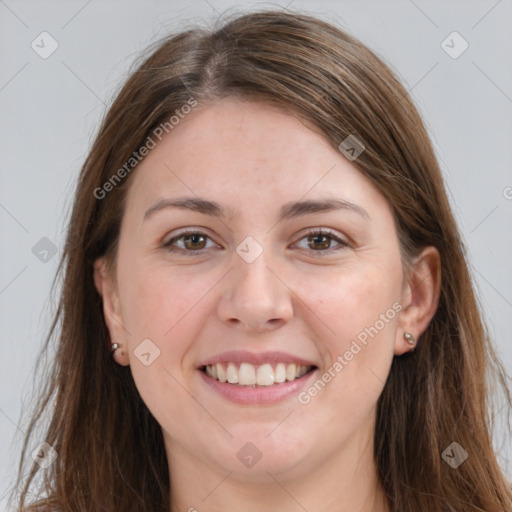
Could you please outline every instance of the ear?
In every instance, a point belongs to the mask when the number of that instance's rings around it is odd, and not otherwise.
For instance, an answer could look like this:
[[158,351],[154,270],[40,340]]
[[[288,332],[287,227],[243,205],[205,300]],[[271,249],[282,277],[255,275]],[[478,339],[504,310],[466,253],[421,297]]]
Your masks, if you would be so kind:
[[[96,260],[94,264],[94,281],[96,289],[102,298],[104,319],[110,336],[111,344],[118,343],[120,347],[112,354],[117,363],[126,366],[129,364],[128,351],[127,349],[128,345],[127,332],[124,326],[121,308],[115,280],[109,271],[105,258],[101,257]],[[110,345],[105,349],[110,351]]]
[[428,246],[423,249],[413,260],[405,282],[402,297],[402,304],[403,308],[400,314],[400,319],[394,351],[395,355],[400,355],[414,348],[405,340],[404,335],[407,331],[413,335],[417,344],[421,335],[426,329],[437,309],[441,286],[441,264],[439,252],[434,246]]

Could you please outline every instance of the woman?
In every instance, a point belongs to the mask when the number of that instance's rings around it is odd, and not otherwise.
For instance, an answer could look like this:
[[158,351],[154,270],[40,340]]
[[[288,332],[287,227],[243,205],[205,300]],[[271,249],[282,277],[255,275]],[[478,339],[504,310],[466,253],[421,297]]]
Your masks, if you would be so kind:
[[[259,510],[360,511],[512,511],[512,490],[501,471],[492,448],[487,376],[490,370],[509,398],[505,375],[482,324],[462,246],[431,144],[416,108],[391,71],[365,46],[335,27],[308,16],[281,12],[263,12],[238,16],[215,31],[189,30],[163,40],[129,78],[106,115],[80,176],[63,261],[64,282],[60,307],[50,338],[62,323],[52,377],[30,428],[21,460],[25,463],[34,443],[31,434],[47,408],[52,414],[44,444],[31,453],[34,461],[22,490],[19,510],[98,511]],[[39,474],[44,485],[38,501],[29,505],[28,492]]]

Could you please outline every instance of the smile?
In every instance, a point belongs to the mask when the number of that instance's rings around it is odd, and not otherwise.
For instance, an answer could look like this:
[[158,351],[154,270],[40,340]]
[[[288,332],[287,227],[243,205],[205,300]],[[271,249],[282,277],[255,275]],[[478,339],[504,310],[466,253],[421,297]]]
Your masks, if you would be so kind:
[[228,363],[218,363],[204,366],[202,369],[208,376],[222,383],[227,383],[238,386],[271,386],[284,383],[285,381],[291,382],[302,377],[314,369],[316,367],[291,363],[287,364],[283,363],[272,364],[268,363],[257,365],[245,362],[239,363],[230,362]]

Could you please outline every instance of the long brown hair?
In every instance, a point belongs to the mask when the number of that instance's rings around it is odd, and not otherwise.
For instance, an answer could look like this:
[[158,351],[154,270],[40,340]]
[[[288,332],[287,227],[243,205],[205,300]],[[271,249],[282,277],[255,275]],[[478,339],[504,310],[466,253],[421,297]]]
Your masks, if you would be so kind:
[[[143,512],[169,510],[171,491],[161,429],[139,396],[129,368],[116,365],[109,353],[110,342],[98,293],[93,284],[93,262],[104,254],[114,262],[126,192],[136,163],[131,162],[119,180],[112,178],[171,116],[192,100],[201,104],[232,96],[278,104],[311,123],[335,148],[350,135],[355,135],[367,148],[353,164],[379,188],[392,206],[405,265],[422,246],[434,245],[441,255],[442,287],[437,311],[414,352],[394,359],[389,376],[379,400],[375,436],[375,459],[392,511],[461,511],[500,512],[512,510],[512,491],[499,466],[492,445],[492,392],[500,386],[510,402],[506,373],[496,356],[482,321],[460,236],[445,191],[442,176],[424,125],[408,94],[388,67],[363,44],[330,24],[300,13],[268,11],[240,15],[211,30],[197,27],[160,40],[125,83],[107,113],[80,174],[60,270],[63,280],[58,310],[44,349],[50,351],[53,340],[57,344],[50,375],[28,430],[19,467],[20,510]],[[44,471],[35,463],[25,472],[34,431],[47,411],[51,419],[44,438],[59,454],[54,463]],[[443,460],[442,452],[455,441],[469,456],[456,470]],[[28,496],[39,475],[38,502],[29,505]],[[98,191],[111,179],[107,194]]]

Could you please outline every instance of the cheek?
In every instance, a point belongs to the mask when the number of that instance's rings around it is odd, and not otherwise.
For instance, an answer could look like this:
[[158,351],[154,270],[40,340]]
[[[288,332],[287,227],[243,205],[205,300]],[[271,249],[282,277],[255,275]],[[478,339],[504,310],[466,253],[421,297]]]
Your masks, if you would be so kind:
[[201,301],[215,285],[215,280],[207,276],[202,279],[194,278],[190,273],[154,265],[156,266],[134,268],[125,281],[126,285],[122,292],[123,316],[126,320],[128,330],[138,336],[153,337],[163,343],[168,339],[173,337],[173,332],[183,325],[189,323],[189,317],[199,305]]
[[[195,278],[188,273],[156,265],[138,269],[132,267],[131,272],[125,276],[125,285],[122,291],[123,316],[128,333],[130,353],[130,366],[133,377],[140,394],[147,406],[161,424],[171,425],[180,414],[180,408],[190,397],[183,389],[185,374],[191,367],[192,348],[208,317],[207,302],[208,293],[218,280],[208,276]],[[151,363],[146,366],[139,358],[141,342],[148,339],[158,348],[149,345]],[[162,401],[162,397],[172,397],[172,399]],[[153,350],[157,356],[153,359]]]
[[374,265],[340,269],[338,272],[332,272],[328,279],[311,278],[301,280],[301,288],[300,295],[311,312],[324,326],[321,331],[328,334],[320,338],[320,343],[331,362],[348,351],[353,353],[347,355],[351,365],[366,364],[369,360],[392,354],[398,316],[397,309],[400,297],[400,272],[395,268]]
[[308,305],[335,332],[334,339],[346,334],[355,335],[356,331],[348,332],[349,328],[361,330],[374,324],[394,303],[400,299],[400,277],[398,272],[368,266],[360,268],[343,269],[337,272],[333,272],[325,279],[316,277],[309,280],[302,279],[301,288],[301,297],[305,298]]

